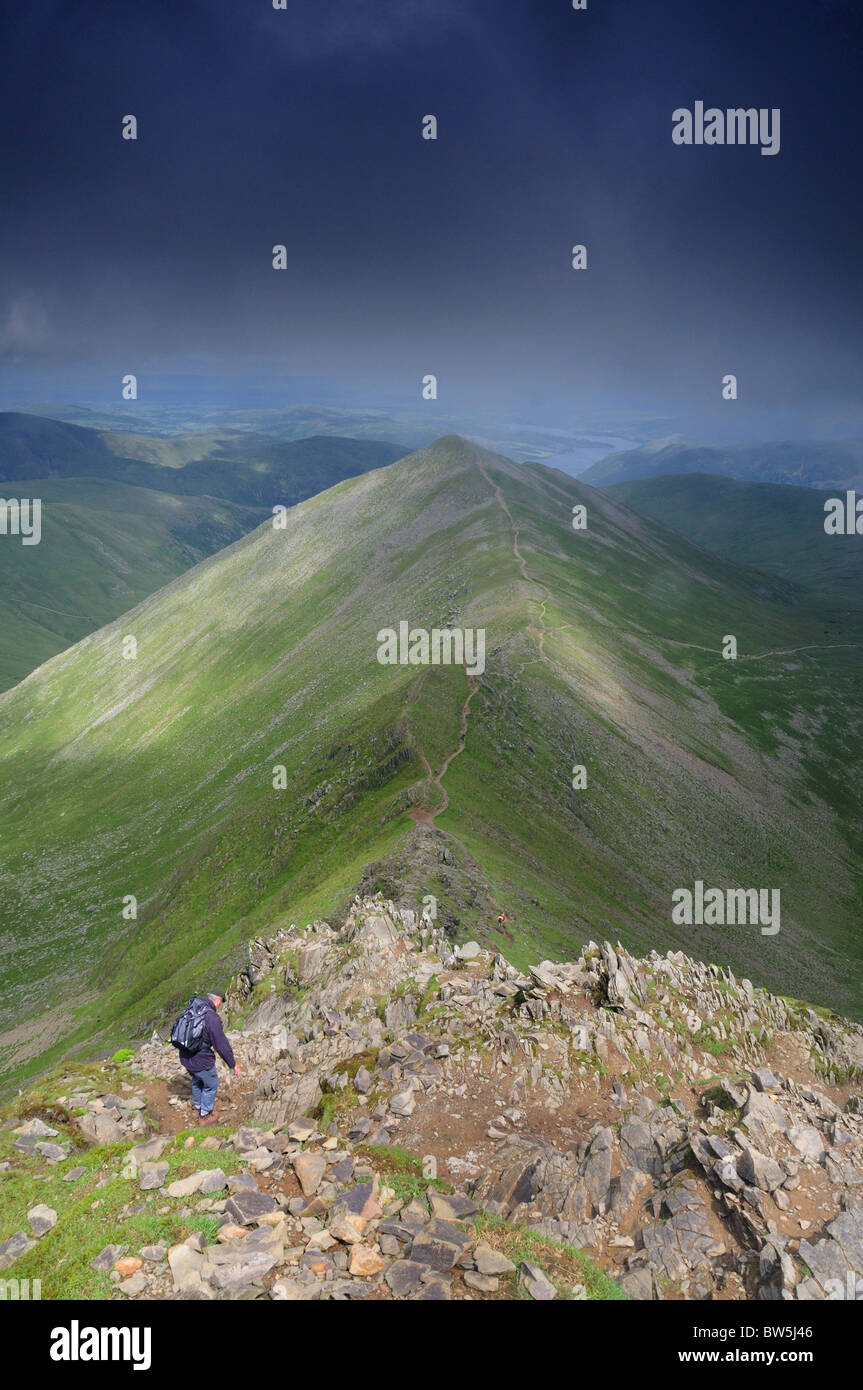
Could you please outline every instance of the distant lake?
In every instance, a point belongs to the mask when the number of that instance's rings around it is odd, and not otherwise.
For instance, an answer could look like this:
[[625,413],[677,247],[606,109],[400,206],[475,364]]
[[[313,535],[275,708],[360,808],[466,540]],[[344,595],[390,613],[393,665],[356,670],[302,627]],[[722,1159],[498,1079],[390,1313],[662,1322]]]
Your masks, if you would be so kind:
[[594,463],[614,452],[634,449],[640,447],[637,441],[610,436],[591,436],[579,437],[578,442],[559,454],[542,459],[543,464],[556,468],[573,476],[578,476]]

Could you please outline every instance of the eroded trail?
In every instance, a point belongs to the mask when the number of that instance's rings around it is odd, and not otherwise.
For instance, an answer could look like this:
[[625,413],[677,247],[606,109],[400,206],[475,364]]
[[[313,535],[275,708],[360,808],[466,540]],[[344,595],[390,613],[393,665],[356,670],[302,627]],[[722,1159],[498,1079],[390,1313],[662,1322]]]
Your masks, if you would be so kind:
[[[533,576],[519,546],[519,529],[499,485],[493,480],[478,454],[473,458],[478,471],[490,489],[509,526],[512,552],[523,580],[541,591],[542,597],[529,600],[537,605],[537,614],[529,619],[526,630],[528,636],[535,635],[537,642],[537,655],[522,662],[514,668],[510,683],[504,695],[503,708],[505,714],[511,702],[515,685],[527,667],[537,661],[550,662],[544,647],[546,635],[573,627],[569,622],[553,626],[546,625],[546,609],[551,596],[548,587]],[[415,806],[408,814],[417,822],[432,822],[450,807],[450,799],[443,780],[451,763],[465,748],[471,702],[479,687],[477,679],[468,676],[468,692],[461,709],[460,727],[457,745],[446,755],[438,772],[433,772],[423,747],[410,727],[410,711],[419,698],[427,672],[423,672],[414,687],[402,711],[409,735],[426,772],[424,780],[430,793],[432,783],[440,790],[440,803],[434,811],[427,805]],[[781,657],[809,651],[828,651],[836,649],[863,649],[859,643],[833,643],[829,644],[812,644],[751,654],[740,654],[739,661],[760,661],[772,657]],[[653,641],[721,656],[721,650],[657,635]]]
[[[543,600],[531,600],[539,605],[538,623],[531,619],[526,632],[536,635],[539,657],[532,659],[547,660],[544,648],[544,641],[547,633],[554,630],[546,626],[545,619],[546,607],[550,597],[549,589],[530,574],[518,544],[519,530],[499,486],[492,479],[478,457],[475,458],[476,465],[483,478],[494,493],[495,499],[507,518],[512,534],[512,551],[524,580],[540,589],[544,595]],[[512,687],[532,660],[522,662],[515,671],[512,682],[505,696],[505,709],[512,698]]]
[[461,708],[459,736],[457,745],[447,754],[438,772],[433,773],[422,745],[415,739],[418,752],[427,770],[428,776],[426,780],[437,786],[441,794],[441,804],[432,811],[426,807],[415,807],[408,813],[413,820],[420,822],[432,822],[447,809],[450,803],[449,795],[443,785],[443,779],[451,763],[464,749],[467,732],[471,701],[479,688],[479,682],[473,677],[468,677],[468,693]]
[[[449,794],[443,784],[443,779],[452,761],[463,751],[466,741],[471,702],[480,687],[476,678],[468,676],[468,692],[461,708],[458,743],[446,756],[438,772],[433,773],[422,745],[410,728],[410,709],[416,702],[422,689],[423,675],[402,711],[410,736],[427,772],[426,782],[436,785],[441,794],[440,803],[434,811],[427,806],[415,806],[408,814],[414,821],[427,823],[432,822],[450,806]],[[544,620],[546,603],[549,597],[548,590],[530,575],[518,545],[518,529],[498,485],[492,480],[477,456],[476,465],[508,520],[512,534],[512,550],[523,578],[529,583],[538,584],[545,596],[540,602],[540,621],[538,626],[531,621],[528,630],[537,632],[540,655],[544,658],[543,644],[546,631]],[[516,674],[516,680],[523,666]]]
[[[426,781],[437,786],[441,794],[441,803],[434,811],[425,806],[415,806],[408,814],[415,822],[432,822],[448,808],[450,801],[443,779],[452,761],[463,751],[466,741],[471,702],[480,687],[475,677],[468,677],[468,693],[461,709],[458,743],[446,756],[439,771],[433,774],[423,747],[410,728],[410,710],[420,696],[424,675],[401,711],[411,738],[427,773]],[[496,502],[506,516],[512,536],[512,551],[523,579],[541,590],[544,598],[531,600],[539,605],[538,620],[530,619],[526,632],[536,635],[539,657],[534,659],[547,660],[544,650],[545,635],[553,630],[545,625],[546,604],[551,596],[547,587],[531,575],[518,544],[519,530],[499,486],[493,480],[477,455],[475,462],[478,470],[494,495]],[[531,661],[525,661],[516,670],[513,677],[514,684]],[[512,684],[505,697],[506,703],[511,699]]]
[[448,803],[448,797],[442,785],[442,779],[453,759],[463,751],[465,745],[470,707],[470,702],[479,689],[479,684],[475,677],[468,677],[468,693],[461,709],[459,740],[457,747],[450,752],[446,757],[440,771],[433,779],[440,788]]

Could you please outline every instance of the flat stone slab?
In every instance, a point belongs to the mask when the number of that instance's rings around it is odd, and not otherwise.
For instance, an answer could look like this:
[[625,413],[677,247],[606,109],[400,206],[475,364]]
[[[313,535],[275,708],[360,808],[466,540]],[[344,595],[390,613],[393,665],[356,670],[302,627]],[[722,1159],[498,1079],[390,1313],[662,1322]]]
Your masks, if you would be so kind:
[[68,1150],[60,1146],[49,1141],[41,1141],[36,1143],[35,1148],[39,1152],[50,1162],[56,1163],[61,1161],[68,1156]]
[[164,1150],[170,1142],[170,1136],[164,1135],[156,1135],[145,1143],[135,1146],[129,1150],[129,1157],[139,1166],[145,1163],[150,1163],[160,1159]]
[[231,1192],[235,1192],[239,1190],[256,1192],[259,1191],[257,1180],[252,1173],[245,1172],[231,1175],[228,1179],[228,1187]]
[[250,1247],[245,1242],[236,1249],[224,1246],[210,1252],[201,1270],[202,1277],[216,1289],[238,1288],[259,1281],[279,1263],[280,1253],[278,1249],[265,1249]]
[[148,1287],[148,1280],[140,1274],[135,1274],[121,1281],[118,1286],[120,1292],[129,1297],[136,1297],[143,1293]]
[[203,1180],[203,1172],[200,1171],[173,1182],[164,1190],[167,1196],[173,1198],[180,1198],[192,1195],[198,1191]]
[[385,1280],[395,1297],[405,1297],[414,1291],[420,1285],[423,1275],[428,1273],[430,1267],[420,1262],[407,1259],[399,1259],[390,1265],[385,1274]]
[[327,1158],[325,1154],[304,1153],[296,1156],[293,1161],[293,1166],[297,1177],[300,1183],[304,1196],[309,1197],[316,1193],[326,1171],[327,1165]]
[[485,1276],[513,1275],[516,1271],[516,1265],[507,1257],[486,1244],[478,1244],[474,1251],[474,1262],[479,1273]]
[[289,1124],[287,1132],[289,1137],[293,1140],[300,1142],[304,1142],[310,1138],[316,1131],[316,1127],[314,1123],[305,1119],[298,1119],[293,1121]]
[[478,1204],[465,1196],[457,1193],[446,1194],[430,1190],[429,1197],[434,1216],[448,1220],[462,1220],[477,1214],[480,1209]]
[[97,1144],[107,1144],[121,1141],[125,1136],[123,1128],[108,1112],[97,1112],[80,1117],[78,1123],[82,1133],[95,1140]]
[[59,1132],[49,1126],[39,1118],[33,1118],[14,1129],[14,1133],[25,1138],[31,1138],[34,1140],[56,1138]]
[[225,1209],[227,1215],[240,1226],[250,1225],[264,1215],[278,1209],[275,1198],[267,1194],[256,1191],[237,1190],[227,1201]]
[[145,1162],[140,1165],[138,1173],[138,1183],[141,1191],[158,1190],[163,1186],[169,1171],[169,1165],[167,1161],[161,1162]]
[[223,1170],[216,1168],[217,1169],[204,1170],[202,1174],[202,1180],[199,1187],[199,1191],[204,1194],[210,1194],[222,1191],[227,1188],[227,1177]]
[[44,1204],[39,1204],[28,1211],[27,1218],[33,1232],[37,1237],[41,1237],[56,1226],[59,1219],[57,1211]]

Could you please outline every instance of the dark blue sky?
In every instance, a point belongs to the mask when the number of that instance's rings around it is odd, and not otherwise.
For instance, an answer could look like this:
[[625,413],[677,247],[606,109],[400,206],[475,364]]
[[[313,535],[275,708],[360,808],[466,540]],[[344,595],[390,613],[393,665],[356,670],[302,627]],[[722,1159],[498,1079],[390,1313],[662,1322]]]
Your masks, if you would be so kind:
[[[0,269],[0,362],[15,379],[63,382],[84,366],[110,397],[120,374],[261,373],[330,380],[336,397],[418,401],[420,377],[436,372],[443,404],[567,424],[581,411],[673,408],[696,419],[734,408],[742,422],[795,412],[817,432],[850,432],[860,394],[860,83],[863,25],[859,0],[726,0],[588,0],[587,12],[573,12],[569,0],[288,0],[288,11],[274,11],[270,0],[145,0],[10,6],[3,7]],[[671,142],[672,111],[700,100],[718,107],[781,108],[781,151],[773,158],[752,147],[678,147]],[[718,404],[721,376],[737,373],[741,398],[732,408]],[[121,140],[121,118],[131,112],[140,121],[137,143]],[[588,271],[569,268],[574,242],[588,245]],[[289,270],[271,270],[272,244],[287,244]],[[438,142],[419,138],[424,114],[439,118]]]

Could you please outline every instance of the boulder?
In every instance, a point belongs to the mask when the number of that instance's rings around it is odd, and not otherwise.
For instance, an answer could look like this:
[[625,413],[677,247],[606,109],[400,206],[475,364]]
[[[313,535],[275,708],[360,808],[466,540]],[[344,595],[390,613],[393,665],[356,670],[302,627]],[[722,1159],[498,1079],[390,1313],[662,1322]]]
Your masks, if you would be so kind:
[[520,1279],[530,1296],[537,1301],[552,1301],[557,1297],[555,1288],[538,1265],[524,1260],[520,1267]]
[[124,1138],[124,1130],[120,1123],[109,1114],[105,1112],[97,1112],[81,1116],[78,1122],[79,1127],[83,1133],[94,1140],[97,1144],[101,1145],[119,1142]]
[[146,1163],[153,1163],[159,1159],[170,1141],[170,1135],[157,1135],[143,1144],[137,1145],[131,1148],[128,1155],[139,1167]]
[[138,1297],[147,1289],[148,1283],[147,1278],[140,1274],[135,1274],[121,1281],[118,1286],[119,1290],[128,1297]]
[[33,1232],[39,1238],[55,1227],[59,1219],[58,1212],[44,1204],[39,1204],[28,1211],[27,1218]]
[[140,1190],[144,1191],[157,1190],[163,1186],[169,1171],[169,1165],[167,1161],[161,1162],[143,1162],[140,1166],[138,1172],[138,1182]]
[[50,1139],[58,1136],[58,1131],[50,1127],[39,1118],[32,1118],[14,1129],[13,1132],[21,1137],[35,1141],[41,1139]]
[[171,1183],[165,1190],[165,1194],[171,1198],[181,1198],[190,1196],[198,1191],[203,1180],[203,1171],[198,1171],[184,1178],[179,1179]]
[[800,1154],[807,1160],[813,1163],[820,1163],[825,1154],[825,1146],[819,1131],[812,1126],[793,1126],[787,1130],[787,1137]]
[[484,1243],[479,1243],[474,1250],[474,1263],[478,1272],[482,1275],[491,1276],[509,1275],[516,1273],[516,1266],[508,1257]]
[[424,1274],[429,1273],[429,1265],[407,1259],[401,1259],[392,1263],[386,1271],[385,1279],[394,1296],[398,1298],[405,1297],[419,1287]]
[[349,1268],[350,1274],[355,1277],[370,1277],[379,1273],[384,1267],[384,1261],[378,1253],[369,1247],[359,1244],[354,1244],[350,1250]]
[[277,1204],[275,1198],[267,1194],[256,1191],[237,1190],[228,1200],[225,1207],[226,1214],[237,1224],[241,1226],[251,1225],[265,1214],[277,1210]]
[[777,1161],[747,1145],[737,1163],[737,1169],[740,1176],[744,1181],[765,1192],[771,1192],[782,1184],[786,1175]]

